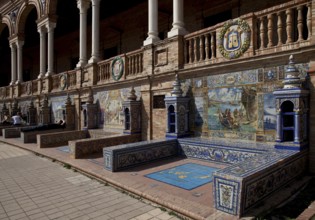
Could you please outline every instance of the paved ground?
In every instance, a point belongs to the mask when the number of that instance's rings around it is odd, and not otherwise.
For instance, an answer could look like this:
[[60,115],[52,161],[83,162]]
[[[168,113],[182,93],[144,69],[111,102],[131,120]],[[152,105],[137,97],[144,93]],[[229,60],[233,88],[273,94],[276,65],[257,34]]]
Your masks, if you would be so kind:
[[48,159],[37,156],[30,152],[2,143],[0,143],[0,220],[31,219],[37,219],[41,220],[50,219],[83,219],[98,219],[103,220],[110,219],[125,220],[130,219],[141,220],[150,219],[163,220],[169,219],[174,220],[179,218],[170,215],[161,209],[148,204],[119,191],[110,186],[105,186],[104,184],[61,166],[61,164],[55,163]]
[[[213,183],[208,183],[191,190],[183,189],[145,177],[148,174],[192,162],[210,167],[221,168],[225,165],[202,161],[180,158],[172,158],[147,164],[123,171],[113,173],[104,169],[104,161],[102,155],[91,155],[84,159],[71,159],[69,153],[59,148],[39,149],[36,144],[23,144],[19,138],[13,138],[5,139],[0,136],[0,219],[35,219],[51,219],[61,217],[58,219],[120,219],[124,220],[131,219],[177,219],[173,216],[170,216],[160,209],[141,202],[102,184],[63,167],[58,163],[53,163],[52,159],[68,165],[77,170],[109,184],[147,199],[192,219],[201,220],[233,220],[238,218],[219,211],[214,208],[212,191]],[[267,203],[247,215],[248,220],[259,213],[265,212],[267,208],[283,202],[280,192],[275,197],[269,198]],[[290,188],[286,188],[282,193],[286,195],[292,194],[300,186],[295,186]],[[299,219],[303,220],[311,217],[310,213],[306,212]],[[28,152],[14,147],[15,146],[28,150]],[[43,155],[46,159],[33,154]],[[305,184],[301,181],[300,185]]]

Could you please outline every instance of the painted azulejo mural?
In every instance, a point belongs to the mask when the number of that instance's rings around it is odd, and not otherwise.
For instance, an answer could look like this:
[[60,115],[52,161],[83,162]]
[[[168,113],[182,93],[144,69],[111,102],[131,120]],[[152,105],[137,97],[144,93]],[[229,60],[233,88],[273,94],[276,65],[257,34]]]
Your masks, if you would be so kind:
[[275,98],[273,94],[271,93],[266,93],[268,94],[264,94],[264,129],[267,130],[275,130],[276,128],[276,113],[275,102]]
[[257,111],[256,98],[256,86],[244,86],[240,87],[220,88],[209,90],[208,95],[209,100],[208,111],[208,124],[209,130],[235,130],[241,132],[256,132]]
[[[99,124],[102,126],[106,125],[106,126],[118,128],[123,128],[124,116],[122,109],[123,102],[126,101],[128,96],[131,89],[132,88],[123,88],[125,89],[121,89],[108,91],[97,92],[94,97],[94,99],[99,106],[99,117],[100,119]],[[137,100],[139,100],[141,95],[140,92],[140,87],[135,87],[136,94],[137,96]]]

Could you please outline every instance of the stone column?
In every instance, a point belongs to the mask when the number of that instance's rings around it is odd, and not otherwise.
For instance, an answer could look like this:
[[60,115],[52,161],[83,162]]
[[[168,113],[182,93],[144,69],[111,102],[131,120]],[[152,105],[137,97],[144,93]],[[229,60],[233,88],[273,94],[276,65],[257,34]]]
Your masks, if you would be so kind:
[[184,0],[173,0],[173,27],[169,33],[168,31],[168,36],[169,38],[174,36],[181,35],[185,35],[187,32],[185,28],[184,27]]
[[56,23],[49,22],[46,26],[46,27],[48,31],[48,68],[47,72],[45,76],[48,76],[53,74],[54,72],[54,66],[53,68],[54,62],[54,28],[56,27]]
[[17,65],[16,48],[16,44],[14,43],[10,43],[11,53],[11,81],[10,85],[13,85],[16,81],[16,73],[17,73],[16,69]]
[[89,7],[90,2],[86,0],[78,0],[77,3],[77,7],[79,8],[80,12],[80,55],[79,62],[77,65],[78,68],[83,67],[87,64],[87,11]]
[[95,63],[99,61],[100,59],[99,48],[99,44],[100,26],[100,0],[92,0],[92,52],[91,57],[89,61],[89,63]]
[[38,76],[38,78],[42,78],[45,74],[46,70],[46,32],[47,32],[44,26],[38,28],[38,31],[40,35],[40,72]]
[[148,29],[148,36],[146,40],[144,42],[144,46],[151,44],[159,40],[158,33],[158,0],[148,0],[148,12],[149,10],[148,17],[149,24]]
[[16,84],[23,82],[23,49],[24,41],[19,41],[19,39],[16,43],[17,47],[17,59],[18,67],[17,65],[18,78],[16,82]]

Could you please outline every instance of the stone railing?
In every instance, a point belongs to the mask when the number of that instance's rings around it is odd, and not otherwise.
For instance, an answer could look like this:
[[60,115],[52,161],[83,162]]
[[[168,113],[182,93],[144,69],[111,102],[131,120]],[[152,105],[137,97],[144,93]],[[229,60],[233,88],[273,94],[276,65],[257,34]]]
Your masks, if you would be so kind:
[[67,84],[69,89],[77,88],[76,87],[77,81],[76,74],[76,70],[70,70],[72,71],[68,71],[67,74]]
[[116,62],[117,57],[120,57],[123,61],[124,62],[123,69],[123,74],[120,78],[124,79],[137,76],[142,73],[143,69],[143,49],[139,49],[139,50],[134,51],[115,57],[102,61],[99,62],[98,65],[97,84],[103,84],[107,82],[110,82],[114,80],[112,74],[113,68],[112,66],[114,62]]
[[[254,56],[296,49],[311,45],[312,27],[312,9],[311,2],[307,0],[296,0],[257,12],[245,15],[239,18],[246,21],[251,31],[250,46],[246,53],[250,54],[242,58],[246,58],[250,56]],[[224,39],[219,39],[222,31],[225,27],[226,23],[224,22],[211,27],[188,34],[184,36],[185,46],[185,68],[189,68],[190,66],[211,64],[212,63],[228,62],[231,58],[223,59],[220,50],[220,45]],[[237,19],[232,20],[236,21]]]
[[52,86],[51,89],[52,91],[56,91],[59,90],[60,86],[60,76],[65,73],[58,73],[60,74],[55,74],[51,76],[51,82]]
[[132,77],[142,73],[143,69],[143,50],[141,49],[139,50],[133,51],[129,53],[126,54],[126,65],[125,63],[126,69],[126,78]]
[[[307,46],[310,44],[312,20],[311,2],[303,0],[293,1],[258,12],[255,13],[256,18],[257,34],[255,45],[257,55],[261,54],[270,53],[276,51],[291,50],[303,46]],[[271,48],[274,50],[267,50]]]
[[98,65],[99,65],[97,79],[97,84],[101,84],[107,82],[111,79],[111,64],[113,59],[107,59],[109,60],[104,60],[99,62]]
[[185,36],[185,55],[186,59],[185,62],[189,64],[205,61],[214,60],[216,57],[216,27],[211,27],[206,29],[189,34]]

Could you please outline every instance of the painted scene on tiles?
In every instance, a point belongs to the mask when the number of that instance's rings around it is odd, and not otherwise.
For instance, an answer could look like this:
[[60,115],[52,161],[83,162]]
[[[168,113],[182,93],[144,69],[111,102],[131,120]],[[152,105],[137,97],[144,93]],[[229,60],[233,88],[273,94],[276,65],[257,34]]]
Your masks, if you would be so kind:
[[264,95],[264,129],[267,130],[275,130],[276,128],[276,113],[275,102],[275,98],[273,94],[271,93],[269,93]]
[[256,86],[238,86],[240,87],[221,88],[213,89],[208,91],[208,96],[209,100],[208,107],[208,126],[209,130],[217,130],[236,131],[249,133],[256,132],[257,118],[256,90]]

